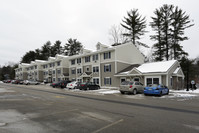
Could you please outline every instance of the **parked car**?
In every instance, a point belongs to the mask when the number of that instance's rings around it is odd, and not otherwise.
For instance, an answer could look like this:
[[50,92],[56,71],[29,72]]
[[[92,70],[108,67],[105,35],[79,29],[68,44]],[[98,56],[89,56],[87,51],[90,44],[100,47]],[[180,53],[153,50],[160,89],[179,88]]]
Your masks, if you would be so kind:
[[161,84],[149,84],[146,88],[145,86],[144,93],[146,95],[157,95],[161,96],[165,94],[168,95],[169,94],[169,90],[165,85]]
[[72,81],[66,80],[61,81],[52,83],[51,82],[51,86],[54,88],[58,87],[62,88],[66,88],[66,85]]
[[23,80],[12,80],[12,84],[23,84]]
[[24,84],[27,85],[36,85],[41,84],[37,81],[33,80],[24,80]]
[[66,87],[67,88],[72,89],[76,89],[78,84],[80,83],[76,81],[74,81],[69,83],[68,83]]
[[122,95],[123,94],[126,92],[128,93],[132,93],[134,95],[138,93],[139,91],[139,93],[143,93],[144,89],[144,88],[143,84],[137,81],[126,81],[122,82],[119,88],[119,89]]
[[93,90],[100,89],[100,86],[92,82],[82,82],[84,83],[80,83],[79,88],[81,90]]
[[4,83],[11,83],[11,80],[7,79],[9,80],[3,80]]

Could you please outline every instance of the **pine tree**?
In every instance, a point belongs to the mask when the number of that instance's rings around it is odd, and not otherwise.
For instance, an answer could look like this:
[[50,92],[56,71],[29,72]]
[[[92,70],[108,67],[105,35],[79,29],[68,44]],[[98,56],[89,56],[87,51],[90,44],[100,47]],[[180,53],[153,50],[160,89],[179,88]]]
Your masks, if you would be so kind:
[[[164,5],[158,9],[156,9],[154,13],[156,17],[152,17],[152,21],[153,20],[150,24],[153,30],[156,31],[156,34],[151,36],[151,39],[156,41],[158,42],[153,45],[154,51],[153,55],[154,55],[156,60],[160,61],[164,59],[168,60],[173,59],[179,59],[183,56],[189,55],[182,49],[182,46],[180,46],[180,41],[183,41],[188,39],[188,37],[184,37],[184,31],[185,29],[190,27],[194,25],[192,24],[188,24],[190,23],[189,16],[184,14],[186,13],[181,10],[182,9],[178,9],[178,7],[174,7],[173,5]],[[165,59],[164,57],[165,55]]]
[[50,58],[51,54],[51,43],[52,42],[48,41],[42,46],[41,52],[41,56],[42,55],[44,60],[47,60],[49,56]]
[[172,27],[172,42],[171,49],[173,50],[174,58],[174,59],[178,59],[182,56],[180,55],[187,55],[189,54],[185,52],[182,48],[182,46],[180,46],[180,41],[188,40],[188,37],[184,36],[182,35],[184,35],[184,31],[185,29],[190,27],[194,25],[189,23],[192,21],[189,20],[189,16],[185,14],[187,13],[185,12],[183,12],[182,9],[177,8],[179,7],[175,7],[175,10],[173,12],[171,17],[172,21],[171,25]]
[[63,49],[62,51],[61,41],[57,40],[51,48],[51,56],[53,56],[53,57],[57,54],[62,54],[63,52],[62,53]]
[[78,39],[74,39],[70,38],[69,40],[68,38],[68,41],[65,46],[64,49],[65,47],[65,55],[71,56],[74,55],[78,54],[82,48],[83,47],[79,41],[76,40]]
[[140,42],[137,40],[140,40],[140,36],[144,35],[146,33],[145,28],[146,30],[146,22],[145,17],[143,17],[138,13],[138,9],[134,9],[129,12],[127,12],[128,17],[124,17],[123,24],[120,24],[129,32],[127,33],[122,34],[127,37],[132,41],[134,45],[140,45],[145,47],[149,47],[147,45]]
[[150,37],[151,39],[156,41],[157,39],[157,43],[154,44],[153,47],[155,50],[153,54],[154,58],[155,56],[155,61],[162,61],[164,58],[163,59],[164,55],[164,49],[165,49],[164,45],[162,41],[162,35],[163,37],[162,33],[161,28],[162,30],[162,15],[160,11],[156,9],[154,13],[157,16],[155,17],[151,17],[153,21],[150,24],[150,25],[155,32],[156,30],[156,35],[151,35]]

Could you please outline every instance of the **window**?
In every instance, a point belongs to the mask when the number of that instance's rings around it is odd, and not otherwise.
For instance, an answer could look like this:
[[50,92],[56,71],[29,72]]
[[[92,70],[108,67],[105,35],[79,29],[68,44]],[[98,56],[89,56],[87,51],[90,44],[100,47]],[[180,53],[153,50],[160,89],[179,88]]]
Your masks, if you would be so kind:
[[106,77],[105,79],[104,77],[104,85],[111,85],[111,78],[110,77]]
[[111,72],[111,64],[105,64],[104,67],[104,72]]
[[87,65],[86,70],[88,73],[90,69],[89,70],[89,66],[88,67]]
[[77,64],[80,64],[81,62],[81,58],[78,58],[77,60]]
[[108,53],[104,53],[104,59],[110,59],[111,57],[111,52],[106,52]]
[[125,78],[121,78],[121,83],[125,81],[127,80]]
[[75,63],[75,59],[73,60],[71,60],[71,65],[74,65]]
[[60,62],[61,61],[57,62],[57,66],[60,66]]
[[75,69],[72,69],[71,72],[72,74],[76,74],[76,73]]
[[150,84],[152,84],[152,78],[147,78],[147,86]]
[[159,84],[159,78],[153,78],[153,84]]
[[146,79],[147,85],[148,86],[150,84],[159,84],[159,78],[148,78]]
[[52,64],[50,62],[49,66],[52,67]]
[[140,79],[138,78],[134,78],[134,81],[138,81],[139,83]]
[[77,74],[81,74],[81,68],[80,68],[78,69],[77,70]]
[[99,60],[98,59],[98,54],[94,54],[96,55],[93,55],[93,61]]
[[82,81],[82,79],[77,79],[77,81],[81,83]]
[[45,72],[43,72],[43,75],[45,75]]
[[55,74],[55,70],[53,70],[53,74]]
[[60,77],[59,79],[58,77],[58,82],[61,81]]
[[97,66],[95,67],[93,67],[93,72],[99,72],[99,67]]
[[99,85],[99,78],[93,78],[93,83],[95,83],[95,84]]
[[57,70],[57,74],[61,74],[61,70],[59,70],[61,69]]
[[85,63],[88,62],[90,62],[90,56],[86,56],[85,59]]
[[55,82],[55,78],[53,78],[53,82]]
[[35,69],[37,69],[37,66],[35,66]]

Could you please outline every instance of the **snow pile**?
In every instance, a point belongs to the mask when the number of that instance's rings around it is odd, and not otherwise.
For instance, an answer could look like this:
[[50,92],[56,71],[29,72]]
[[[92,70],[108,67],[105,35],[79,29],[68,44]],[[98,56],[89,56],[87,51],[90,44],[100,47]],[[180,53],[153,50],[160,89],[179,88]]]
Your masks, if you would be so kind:
[[104,91],[101,91],[98,93],[103,94],[111,94],[120,93],[120,91],[118,90],[108,90]]
[[166,95],[160,98],[173,98],[171,99],[175,98],[179,99],[176,101],[181,101],[190,100],[194,98],[199,96],[198,93],[199,95],[199,90],[197,90],[199,89],[195,90],[191,91],[193,90],[187,91],[186,92],[186,88],[185,90],[170,90],[170,94],[168,95]]
[[189,91],[186,91],[186,89],[182,90],[170,90],[170,92],[175,93],[182,93],[193,94],[194,93],[199,94],[199,89],[193,90],[190,89]]
[[0,83],[3,83],[1,80]]

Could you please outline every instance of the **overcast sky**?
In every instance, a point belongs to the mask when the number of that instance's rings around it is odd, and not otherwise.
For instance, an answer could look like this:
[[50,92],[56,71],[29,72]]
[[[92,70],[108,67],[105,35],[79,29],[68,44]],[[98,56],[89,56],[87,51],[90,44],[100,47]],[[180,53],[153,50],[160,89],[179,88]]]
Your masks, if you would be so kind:
[[[179,7],[189,15],[191,20],[194,20],[194,26],[186,30],[185,33],[189,38],[189,40],[183,42],[182,45],[185,51],[189,53],[189,57],[192,58],[199,56],[199,47],[197,37],[199,37],[199,7],[198,9],[199,1],[197,0],[0,0],[1,5],[0,8],[0,65],[8,64],[8,62],[13,62],[18,63],[23,55],[30,50],[34,50],[40,47],[49,40],[52,44],[57,40],[61,41],[63,46],[69,38],[75,38],[83,44],[87,49],[95,50],[95,46],[99,41],[103,44],[110,45],[110,38],[109,31],[111,26],[120,24],[124,16],[126,16],[127,12],[132,9],[137,8],[139,12],[142,16],[146,16],[147,20],[147,26],[151,20],[150,17],[154,15],[153,13],[155,9],[160,7],[164,4],[172,4]],[[141,41],[151,46],[154,42],[149,39],[150,32],[143,36]],[[150,31],[152,29],[148,26],[146,30]]]

